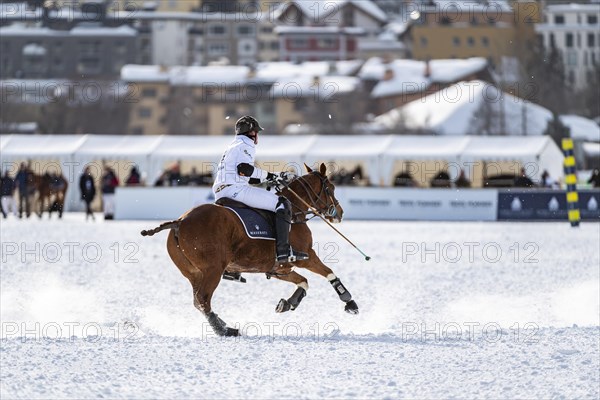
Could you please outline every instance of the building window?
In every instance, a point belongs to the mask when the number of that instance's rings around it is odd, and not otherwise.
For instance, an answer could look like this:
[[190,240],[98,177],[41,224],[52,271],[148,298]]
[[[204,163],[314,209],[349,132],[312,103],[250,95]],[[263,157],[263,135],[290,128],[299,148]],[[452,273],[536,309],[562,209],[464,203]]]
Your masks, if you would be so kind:
[[482,45],[485,47],[489,47],[489,39],[486,37],[482,37],[481,42],[482,40]]
[[579,33],[577,33],[577,47],[580,48],[581,48],[581,34]]
[[353,6],[348,5],[344,8],[343,15],[343,26],[354,26],[355,20],[354,22],[354,17]]
[[270,44],[271,51],[272,50],[277,50],[275,51],[279,50],[280,44],[279,46],[279,41],[272,41]]
[[293,49],[303,49],[308,47],[308,40],[304,38],[292,38],[294,39],[290,39],[290,48]]
[[583,65],[586,66],[588,65],[588,53],[589,52],[585,51],[583,53]]
[[154,88],[144,88],[142,91],[142,97],[156,97],[157,93],[156,89]]
[[254,27],[250,25],[241,25],[237,27],[237,32],[238,36],[250,36],[254,35]]
[[423,47],[427,47],[428,43],[428,41],[427,37],[422,37],[420,38],[421,46]]
[[306,99],[304,98],[297,98],[294,104],[294,110],[297,111],[304,111],[307,109],[308,103]]
[[333,38],[324,38],[322,39],[318,39],[317,42],[317,47],[320,49],[335,49],[337,45],[337,40]]
[[573,85],[575,85],[575,74],[573,70],[569,70],[568,75],[569,82]]
[[593,33],[589,33],[587,39],[587,44],[589,48],[591,48],[595,47],[595,36]]
[[456,48],[457,47],[461,45],[461,41],[459,37],[454,37],[453,40],[453,44]]
[[568,48],[572,48],[574,43],[573,42],[573,34],[571,33],[566,33],[566,47]]
[[587,16],[587,20],[588,24],[590,24],[594,25],[598,23],[598,19],[597,15],[589,14]]
[[260,29],[261,33],[265,34],[269,34],[273,33],[273,26],[267,25],[269,26],[262,26]]
[[143,135],[144,133],[144,129],[145,128],[137,126],[139,127],[133,127],[132,130],[132,134],[135,135]]
[[469,47],[473,47],[475,44],[475,39],[472,37],[468,37],[467,42]]
[[575,51],[571,51],[567,52],[567,65],[574,66],[578,65],[577,64],[577,52]]
[[557,24],[564,24],[565,22],[565,20],[564,15],[555,15],[554,18],[554,23]]
[[222,36],[226,35],[227,31],[226,27],[223,25],[212,25],[208,28],[208,32],[210,36]]
[[150,108],[142,107],[138,110],[138,116],[145,119],[148,118],[150,118],[152,114],[152,110]]
[[229,52],[229,48],[228,44],[224,43],[213,43],[209,45],[208,49],[208,53],[211,55],[221,55],[226,54]]

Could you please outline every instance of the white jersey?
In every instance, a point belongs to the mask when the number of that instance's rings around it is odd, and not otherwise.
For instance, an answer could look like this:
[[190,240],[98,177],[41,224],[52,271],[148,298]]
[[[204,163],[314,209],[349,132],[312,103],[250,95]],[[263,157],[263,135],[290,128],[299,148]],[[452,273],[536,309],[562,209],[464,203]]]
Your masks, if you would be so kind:
[[215,180],[213,187],[213,191],[224,185],[248,185],[250,178],[256,178],[262,181],[266,178],[267,172],[259,168],[255,167],[251,176],[240,176],[237,169],[238,165],[244,163],[254,166],[255,162],[255,146],[254,141],[246,136],[241,135],[237,135],[223,155],[218,165]]

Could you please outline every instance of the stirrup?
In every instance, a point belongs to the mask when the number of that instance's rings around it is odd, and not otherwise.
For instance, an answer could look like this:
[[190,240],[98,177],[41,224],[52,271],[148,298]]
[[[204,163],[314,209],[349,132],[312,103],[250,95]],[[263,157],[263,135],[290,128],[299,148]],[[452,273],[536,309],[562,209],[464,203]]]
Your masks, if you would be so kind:
[[227,271],[223,273],[222,279],[227,280],[234,281],[242,283],[246,283],[246,279],[241,276],[241,273],[233,272],[227,272]]
[[282,265],[288,263],[293,263],[299,261],[307,260],[309,258],[308,254],[290,249],[290,250],[289,254],[283,255],[277,255],[276,260],[277,265]]

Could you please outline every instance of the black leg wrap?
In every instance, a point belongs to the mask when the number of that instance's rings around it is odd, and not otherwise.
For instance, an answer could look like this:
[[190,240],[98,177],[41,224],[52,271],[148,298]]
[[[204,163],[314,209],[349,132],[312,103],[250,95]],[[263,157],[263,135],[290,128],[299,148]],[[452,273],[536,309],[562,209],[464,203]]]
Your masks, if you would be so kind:
[[292,296],[287,300],[281,299],[276,308],[276,313],[282,313],[291,310],[293,311],[297,308],[301,301],[306,295],[306,291],[299,286]]
[[298,287],[291,297],[288,300],[289,304],[291,305],[291,309],[294,310],[297,308],[301,301],[306,295],[306,292],[304,288],[300,287]]
[[239,336],[239,330],[227,327],[225,322],[221,319],[214,312],[210,312],[210,313],[206,315],[209,323],[213,329],[216,334],[220,336]]
[[351,301],[352,297],[350,293],[341,282],[338,277],[332,281],[330,281],[331,284],[337,293],[338,293],[339,297],[342,301],[347,302]]

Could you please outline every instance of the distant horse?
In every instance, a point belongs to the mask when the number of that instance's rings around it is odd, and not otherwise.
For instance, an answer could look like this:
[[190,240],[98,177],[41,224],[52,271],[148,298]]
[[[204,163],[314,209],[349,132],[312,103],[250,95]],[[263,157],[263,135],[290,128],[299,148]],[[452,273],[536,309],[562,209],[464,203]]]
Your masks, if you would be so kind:
[[62,217],[68,184],[66,178],[62,175],[45,173],[44,175],[35,175],[34,180],[35,186],[38,193],[38,201],[39,209],[38,215],[41,219],[46,206],[50,217],[52,216],[52,212],[56,211],[60,219]]
[[[166,229],[171,229],[167,241],[168,254],[184,276],[191,282],[194,306],[204,314],[215,333],[224,336],[238,336],[239,331],[230,327],[212,311],[211,300],[224,272],[237,273],[245,272],[260,273],[272,273],[275,278],[296,284],[298,288],[288,300],[281,299],[276,308],[276,312],[284,312],[297,309],[308,288],[307,280],[303,276],[292,270],[292,266],[275,267],[275,241],[250,239],[238,218],[230,209],[214,204],[205,204],[191,210],[176,220],[164,223],[158,227],[148,231],[141,231],[142,236],[149,236]],[[358,313],[358,308],[348,291],[330,268],[323,263],[313,249],[312,234],[305,220],[310,209],[292,193],[292,191],[332,222],[341,222],[343,211],[334,194],[335,187],[326,177],[326,166],[322,163],[319,171],[313,171],[306,165],[308,174],[294,179],[281,192],[292,204],[294,212],[290,236],[290,243],[293,248],[309,254],[309,259],[292,263],[295,267],[307,269],[328,279],[340,298],[345,304],[345,311],[354,314]]]

